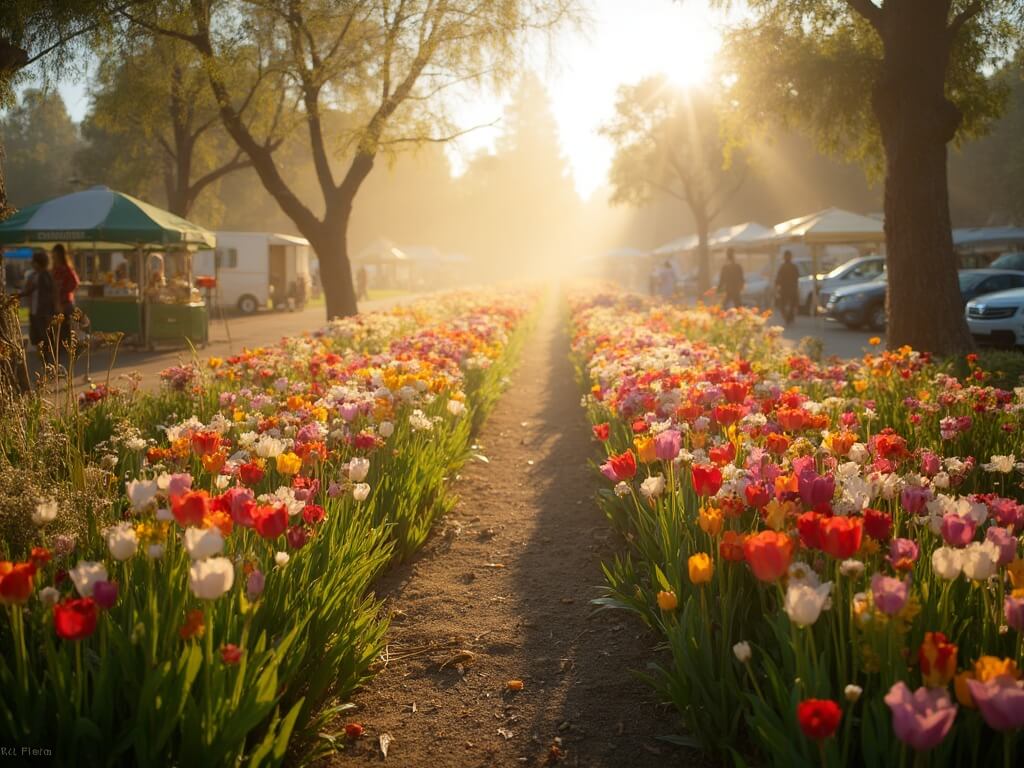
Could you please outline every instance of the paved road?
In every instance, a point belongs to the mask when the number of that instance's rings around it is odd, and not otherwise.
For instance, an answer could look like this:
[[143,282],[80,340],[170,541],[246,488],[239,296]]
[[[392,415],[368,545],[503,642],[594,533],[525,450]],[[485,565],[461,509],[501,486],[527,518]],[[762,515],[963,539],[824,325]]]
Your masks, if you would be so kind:
[[[783,337],[795,344],[807,336],[819,339],[823,342],[825,355],[843,358],[854,358],[862,356],[864,352],[870,348],[869,339],[874,336],[880,336],[884,342],[884,334],[849,330],[839,323],[826,320],[822,317],[814,318],[799,315],[792,325],[784,330]],[[771,320],[772,324],[783,325],[783,321],[779,313],[773,313]]]
[[[239,352],[244,348],[251,348],[276,342],[283,338],[317,330],[326,323],[323,305],[297,312],[271,311],[260,312],[254,315],[229,317],[226,324],[216,317],[210,323],[210,343],[205,347],[195,351],[201,361],[212,356],[225,357]],[[171,366],[191,361],[193,354],[190,348],[161,349],[151,352],[123,346],[118,350],[112,365],[110,349],[94,349],[90,357],[82,356],[75,362],[75,389],[87,387],[90,380],[102,384],[109,378],[112,386],[120,386],[122,374],[137,370],[142,376],[142,387],[147,390],[155,389],[159,385],[158,373]],[[362,302],[359,307],[363,311],[385,309],[400,303],[414,300],[423,294],[410,294],[401,296]]]

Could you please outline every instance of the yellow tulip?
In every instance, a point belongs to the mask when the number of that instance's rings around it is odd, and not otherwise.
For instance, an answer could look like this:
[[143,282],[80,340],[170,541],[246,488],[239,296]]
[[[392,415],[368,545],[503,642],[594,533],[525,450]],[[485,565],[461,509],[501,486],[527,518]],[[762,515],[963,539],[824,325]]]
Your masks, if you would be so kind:
[[659,591],[657,595],[657,604],[661,610],[667,612],[674,611],[678,605],[678,600],[675,593],[672,591]]
[[692,583],[697,584],[704,584],[710,581],[713,575],[714,570],[712,561],[709,555],[705,553],[698,553],[691,556],[688,560],[688,565],[689,577]]
[[279,473],[287,475],[293,475],[298,473],[301,468],[302,460],[295,454],[291,452],[287,452],[278,455],[276,458],[276,468]]

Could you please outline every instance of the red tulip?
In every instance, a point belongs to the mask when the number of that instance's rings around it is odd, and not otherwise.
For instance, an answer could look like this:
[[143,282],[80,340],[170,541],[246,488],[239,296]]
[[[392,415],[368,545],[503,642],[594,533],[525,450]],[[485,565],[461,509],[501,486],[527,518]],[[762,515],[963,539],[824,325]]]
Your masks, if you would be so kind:
[[208,456],[217,452],[221,443],[221,437],[216,431],[201,431],[193,434],[191,440],[191,446],[193,451],[200,456]]
[[797,707],[797,718],[801,729],[807,738],[819,741],[829,738],[834,734],[838,727],[842,717],[842,712],[838,704],[831,700],[808,699],[799,703]]
[[95,631],[98,613],[96,604],[92,598],[81,598],[79,599],[69,599],[57,604],[53,607],[55,629],[58,636],[66,640],[79,640],[90,636]]
[[706,464],[697,464],[692,467],[691,472],[692,485],[695,491],[698,496],[713,496],[718,492],[722,484],[722,474],[720,469],[714,465]]
[[24,604],[32,594],[35,571],[35,565],[31,562],[13,563],[5,561],[0,563],[0,603],[9,604]]
[[736,453],[735,446],[730,442],[723,445],[714,447],[709,450],[709,457],[715,464],[722,465],[729,464],[735,459]]
[[821,548],[824,552],[837,559],[845,559],[851,557],[860,547],[862,539],[863,523],[862,519],[858,517],[835,516],[835,517],[823,519],[820,524],[821,538]]
[[817,512],[809,511],[800,515],[797,519],[797,529],[803,546],[810,549],[822,549],[822,528],[823,516]]
[[257,534],[266,539],[274,539],[284,533],[288,526],[288,512],[285,506],[281,505],[273,506],[261,506],[256,507],[252,514]]
[[241,659],[243,651],[236,644],[228,643],[221,647],[220,652],[223,664],[232,665],[238,664]]
[[238,475],[241,482],[246,485],[250,486],[258,484],[263,478],[265,474],[265,470],[261,464],[257,462],[247,462],[239,466]]
[[189,491],[180,495],[172,496],[171,501],[172,513],[179,525],[184,528],[189,526],[202,527],[204,518],[209,511],[209,494],[205,491]]
[[612,481],[617,482],[631,479],[635,476],[637,467],[636,458],[630,449],[621,454],[610,456],[607,460],[601,467],[601,472]]
[[893,525],[892,517],[888,514],[884,512],[866,507],[863,514],[864,531],[872,538],[880,542],[888,541],[891,536]]
[[607,422],[601,424],[593,425],[592,430],[595,438],[601,441],[608,441],[610,434],[610,427]]

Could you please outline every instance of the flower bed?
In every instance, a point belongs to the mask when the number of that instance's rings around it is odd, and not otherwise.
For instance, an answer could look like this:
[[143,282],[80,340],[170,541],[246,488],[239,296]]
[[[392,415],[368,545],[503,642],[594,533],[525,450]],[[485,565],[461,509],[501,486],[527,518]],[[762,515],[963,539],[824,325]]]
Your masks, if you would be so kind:
[[[337,745],[321,730],[344,709],[336,704],[368,677],[388,625],[368,587],[389,561],[406,556],[423,542],[432,524],[452,503],[445,480],[466,455],[473,429],[498,396],[533,297],[456,295],[385,313],[333,323],[321,332],[206,364],[180,366],[165,372],[166,391],[154,396],[105,389],[66,412],[50,411],[41,400],[21,404],[25,432],[55,443],[68,461],[40,465],[55,498],[30,500],[33,533],[20,549],[5,541],[0,564],[0,597],[6,608],[0,621],[0,741],[12,745],[49,745],[59,760],[139,765],[275,765],[291,750],[308,760]],[[12,433],[1,442],[0,466],[17,472],[37,465]],[[82,516],[68,502],[91,493],[93,510]]]
[[572,297],[573,355],[587,392],[584,403],[603,450],[601,503],[628,543],[627,551],[605,566],[608,593],[598,603],[634,611],[664,636],[672,663],[654,668],[648,679],[679,709],[688,733],[675,738],[739,762],[750,757],[776,765],[901,765],[917,759],[939,765],[1019,765],[1024,758],[1019,732],[1024,725],[1023,657],[1024,570],[1019,537],[1024,529],[1020,453],[1024,387],[1008,392],[986,385],[988,375],[969,357],[966,381],[912,350],[867,353],[862,360],[819,363],[783,347],[762,316],[749,311],[681,310],[626,296],[587,294]]

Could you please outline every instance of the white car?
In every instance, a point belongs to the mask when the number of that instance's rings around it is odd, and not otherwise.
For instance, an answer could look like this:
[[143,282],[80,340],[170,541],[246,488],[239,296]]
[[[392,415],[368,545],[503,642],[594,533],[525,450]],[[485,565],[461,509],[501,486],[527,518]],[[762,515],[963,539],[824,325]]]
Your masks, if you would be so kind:
[[967,303],[965,313],[968,326],[977,343],[1005,347],[1024,346],[1024,288],[1016,288],[982,296]]
[[[851,259],[824,275],[818,275],[819,306],[823,307],[827,306],[832,293],[841,288],[877,280],[885,272],[885,258],[881,256],[868,256]],[[800,278],[799,285],[801,309],[809,314],[814,290],[814,276],[809,274]]]

